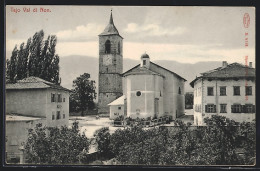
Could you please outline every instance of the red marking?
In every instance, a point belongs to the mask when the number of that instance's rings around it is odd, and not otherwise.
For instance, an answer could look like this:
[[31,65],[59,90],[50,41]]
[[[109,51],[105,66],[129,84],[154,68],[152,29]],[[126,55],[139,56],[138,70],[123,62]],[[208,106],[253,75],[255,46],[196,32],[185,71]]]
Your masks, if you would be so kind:
[[245,13],[243,19],[243,23],[245,28],[248,28],[250,24],[250,17],[248,13]]

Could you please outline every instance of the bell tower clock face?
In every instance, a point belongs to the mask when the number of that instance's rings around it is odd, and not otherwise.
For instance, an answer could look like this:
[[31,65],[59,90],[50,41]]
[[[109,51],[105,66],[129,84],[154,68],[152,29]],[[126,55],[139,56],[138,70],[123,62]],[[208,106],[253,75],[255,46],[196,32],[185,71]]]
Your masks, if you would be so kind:
[[112,63],[112,57],[109,53],[108,55],[104,55],[103,58],[103,64],[107,66],[107,65],[111,65]]

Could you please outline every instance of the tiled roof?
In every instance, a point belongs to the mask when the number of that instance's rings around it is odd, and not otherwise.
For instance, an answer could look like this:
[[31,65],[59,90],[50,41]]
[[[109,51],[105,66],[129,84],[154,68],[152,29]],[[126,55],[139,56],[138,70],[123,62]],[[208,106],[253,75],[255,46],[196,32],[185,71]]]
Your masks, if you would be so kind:
[[251,67],[246,66],[238,63],[234,63],[230,64],[225,67],[220,67],[213,70],[208,71],[200,74],[202,75],[198,77],[191,82],[190,84],[193,88],[195,82],[199,79],[202,78],[218,79],[229,78],[255,78],[255,69]]
[[26,78],[22,80],[17,81],[17,83],[8,83],[6,84],[6,88],[7,90],[16,89],[42,89],[51,88],[58,89],[66,91],[70,91],[70,90],[63,87],[47,81],[40,78],[31,76],[31,77]]
[[104,30],[100,35],[119,35],[121,37],[119,34],[118,30],[117,29],[114,24],[113,19],[112,13],[111,11],[110,19],[109,23]]
[[124,76],[131,75],[141,75],[145,74],[150,75],[158,75],[164,77],[162,75],[158,73],[153,71],[150,69],[143,67],[139,67],[134,70],[124,73]]
[[38,117],[33,117],[18,115],[12,115],[6,114],[6,119],[7,123],[9,121],[27,121],[38,120],[43,119]]
[[234,63],[230,64],[225,67],[220,67],[213,70],[202,73],[200,74],[204,77],[208,77],[207,78],[211,77],[215,78],[215,77],[219,78],[234,77],[249,76],[254,77],[255,75],[255,69],[238,63]]
[[[129,75],[132,74],[138,74],[139,71],[141,71],[141,68],[146,68],[144,67],[140,67],[140,64],[137,65],[124,73],[123,72],[123,76]],[[159,65],[152,62],[150,62],[150,65],[155,65],[155,66],[163,69],[171,73],[179,78],[184,80],[185,81],[187,80],[185,79],[174,72],[167,69]],[[160,74],[155,71],[152,70],[151,67],[148,69],[146,70],[149,70],[150,74],[159,75],[164,77],[164,76]]]
[[108,104],[109,105],[124,105],[124,101],[125,97],[124,95],[120,97]]

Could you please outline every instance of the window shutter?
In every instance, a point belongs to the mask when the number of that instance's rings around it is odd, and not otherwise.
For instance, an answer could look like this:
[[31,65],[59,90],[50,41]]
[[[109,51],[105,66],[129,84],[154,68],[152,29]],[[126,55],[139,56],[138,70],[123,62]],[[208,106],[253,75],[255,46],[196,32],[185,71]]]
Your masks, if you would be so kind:
[[248,113],[247,108],[247,106],[245,105],[241,105],[241,112],[244,113]]
[[214,105],[213,108],[213,112],[216,113],[216,105]]
[[231,112],[234,113],[234,105],[231,105]]
[[255,113],[255,105],[252,105],[252,112]]
[[239,113],[242,113],[243,107],[243,105],[239,105]]
[[205,106],[205,112],[208,113],[208,110],[206,109],[208,109],[206,104]]

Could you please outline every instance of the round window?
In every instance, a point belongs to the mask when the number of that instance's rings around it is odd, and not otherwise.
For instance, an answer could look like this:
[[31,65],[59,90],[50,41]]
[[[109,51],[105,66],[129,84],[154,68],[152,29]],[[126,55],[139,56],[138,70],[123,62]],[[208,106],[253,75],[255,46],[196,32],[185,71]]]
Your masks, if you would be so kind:
[[136,96],[141,96],[141,92],[139,91],[137,91],[136,94]]

